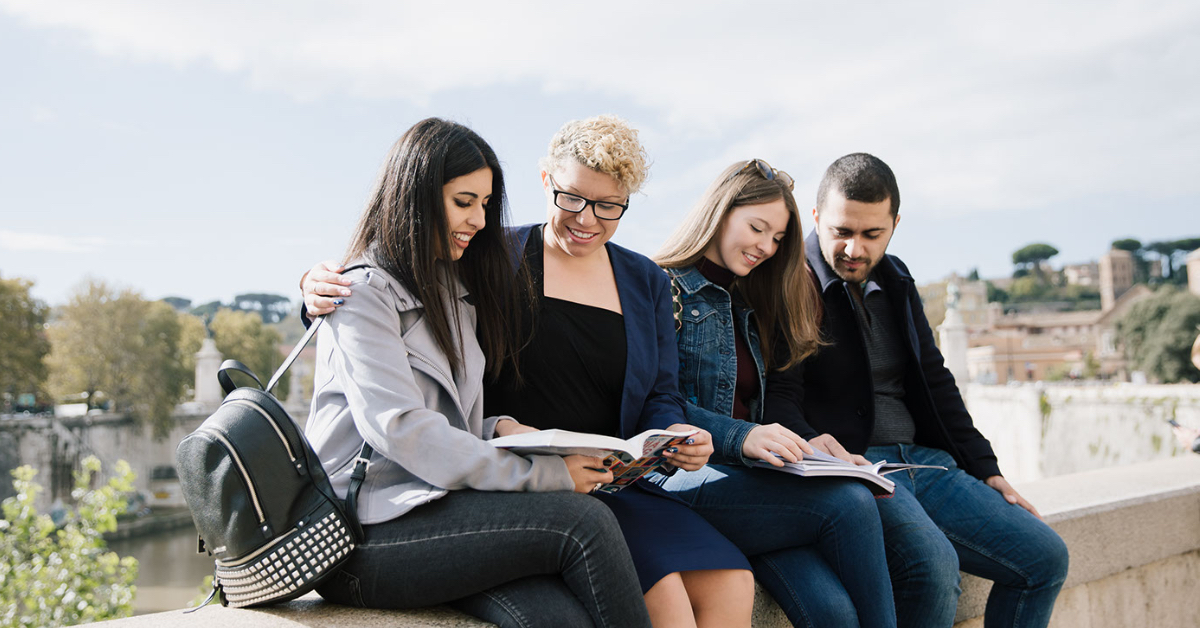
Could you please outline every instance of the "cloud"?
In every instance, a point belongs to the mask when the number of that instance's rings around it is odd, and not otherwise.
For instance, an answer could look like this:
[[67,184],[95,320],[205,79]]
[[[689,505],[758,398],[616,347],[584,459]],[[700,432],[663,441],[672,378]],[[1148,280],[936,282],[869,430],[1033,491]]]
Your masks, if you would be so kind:
[[91,253],[111,245],[107,239],[99,237],[78,237],[37,233],[27,233],[4,230],[0,230],[0,248],[15,252],[56,253]]
[[1200,192],[1200,180],[1190,171],[1200,160],[1200,84],[1191,79],[1200,74],[1200,5],[1189,2],[950,3],[946,2],[857,4],[853,9],[837,3],[759,3],[748,9],[708,0],[684,4],[612,1],[603,5],[554,2],[458,2],[451,5],[361,1],[344,3],[246,2],[167,3],[151,0],[0,0],[0,8],[38,28],[67,29],[103,55],[183,68],[198,66],[242,76],[249,85],[307,100],[335,95],[382,101],[401,99],[420,104],[446,92],[479,94],[500,85],[535,84],[545,95],[611,95],[658,113],[645,130],[665,143],[704,145],[710,151],[670,171],[661,189],[695,188],[727,163],[753,155],[768,157],[810,183],[833,157],[859,149],[877,153],[896,166],[908,202],[940,212],[958,213],[1055,204],[1095,192],[1173,197]]

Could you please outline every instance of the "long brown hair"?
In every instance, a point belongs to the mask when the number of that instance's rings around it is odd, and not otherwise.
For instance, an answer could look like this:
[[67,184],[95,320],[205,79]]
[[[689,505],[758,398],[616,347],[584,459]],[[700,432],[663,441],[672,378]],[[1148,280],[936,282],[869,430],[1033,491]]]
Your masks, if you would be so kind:
[[[737,278],[734,283],[748,306],[753,309],[761,343],[761,350],[766,368],[787,369],[814,353],[821,344],[820,335],[821,303],[807,269],[798,207],[790,190],[779,178],[768,180],[752,167],[747,173],[745,161],[732,164],[722,172],[653,258],[662,268],[683,268],[696,264],[719,235],[730,212],[736,207],[766,203],[782,199],[789,213],[786,236],[782,239],[774,255],[743,277]],[[775,355],[777,334],[782,334],[782,341],[787,350],[786,358]]]
[[[493,149],[468,127],[436,118],[428,118],[412,126],[391,148],[346,252],[347,261],[367,255],[422,302],[426,319],[435,340],[455,371],[460,367],[462,346],[454,346],[451,324],[461,333],[461,313],[456,299],[447,299],[441,277],[460,280],[469,292],[477,314],[479,341],[486,357],[488,373],[494,377],[513,352],[514,330],[519,328],[514,300],[513,280],[515,272],[510,239],[505,230],[507,203],[502,170]],[[450,237],[444,203],[443,186],[451,180],[487,167],[492,171],[492,195],[485,207],[485,227],[472,238],[471,245],[457,262],[439,260],[448,249]]]

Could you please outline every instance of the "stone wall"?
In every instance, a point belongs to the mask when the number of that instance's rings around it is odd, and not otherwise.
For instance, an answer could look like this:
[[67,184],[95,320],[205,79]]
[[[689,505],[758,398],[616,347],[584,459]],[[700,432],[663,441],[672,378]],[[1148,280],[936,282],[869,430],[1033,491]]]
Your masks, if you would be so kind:
[[0,424],[0,500],[13,494],[10,471],[18,466],[29,465],[38,470],[35,479],[45,489],[39,497],[38,509],[44,512],[57,500],[70,504],[70,490],[73,485],[73,472],[79,468],[79,461],[88,455],[96,455],[104,465],[102,477],[108,474],[117,460],[128,461],[136,474],[135,488],[146,497],[148,506],[184,506],[177,482],[171,478],[155,479],[155,470],[168,471],[173,468],[175,447],[182,438],[199,426],[206,416],[194,415],[175,416],[175,426],[166,438],[154,439],[149,429],[144,429],[130,418],[120,415],[95,415],[68,418],[34,418],[6,421]]
[[1188,452],[1176,442],[1166,419],[1174,418],[1183,424],[1200,427],[1200,385],[1056,385],[990,386],[971,384],[965,388],[964,397],[978,428],[993,444],[1005,475],[1014,481],[1029,481],[1078,472],[1180,456]]

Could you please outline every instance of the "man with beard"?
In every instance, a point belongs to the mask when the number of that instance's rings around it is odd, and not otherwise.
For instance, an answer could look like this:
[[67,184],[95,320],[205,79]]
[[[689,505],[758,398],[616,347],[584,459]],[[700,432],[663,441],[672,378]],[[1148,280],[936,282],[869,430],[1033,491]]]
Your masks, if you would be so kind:
[[769,377],[763,424],[781,423],[825,451],[849,459],[856,453],[871,459],[946,466],[948,470],[912,470],[891,475],[897,487],[892,497],[878,500],[900,627],[949,627],[953,625],[959,593],[959,569],[994,581],[985,616],[985,626],[1043,627],[1048,624],[1054,602],[1067,575],[1068,559],[1066,545],[1002,476],[990,443],[975,427],[934,339],[911,275],[901,260],[884,253],[899,221],[900,194],[891,168],[874,156],[858,152],[838,159],[828,168],[820,184],[813,214],[815,229],[805,243],[807,259],[825,308],[821,335],[828,344],[795,368]]

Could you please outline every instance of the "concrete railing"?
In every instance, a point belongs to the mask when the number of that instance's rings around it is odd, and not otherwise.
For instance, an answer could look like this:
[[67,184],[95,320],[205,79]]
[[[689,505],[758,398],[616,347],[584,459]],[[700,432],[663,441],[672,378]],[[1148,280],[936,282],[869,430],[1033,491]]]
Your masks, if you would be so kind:
[[[1097,470],[1018,485],[1018,489],[1036,505],[1067,543],[1071,557],[1070,573],[1051,620],[1051,628],[1125,628],[1135,626],[1180,628],[1200,626],[1200,602],[1195,597],[1200,588],[1200,456],[1190,456],[1123,467]],[[369,628],[375,626],[430,627],[476,627],[488,625],[443,608],[402,612],[356,609],[324,602],[314,595],[280,606],[258,610],[211,607],[186,615],[179,612],[160,613],[104,623],[122,628],[171,626],[205,628],[319,628]],[[963,582],[957,620],[959,628],[981,628],[989,583],[967,575]],[[755,608],[755,628],[787,627],[789,623],[773,601],[760,590]]]

